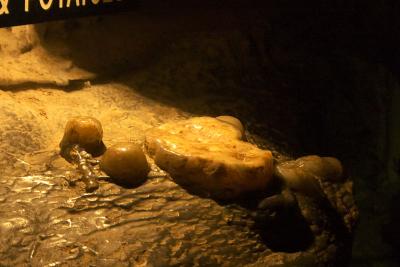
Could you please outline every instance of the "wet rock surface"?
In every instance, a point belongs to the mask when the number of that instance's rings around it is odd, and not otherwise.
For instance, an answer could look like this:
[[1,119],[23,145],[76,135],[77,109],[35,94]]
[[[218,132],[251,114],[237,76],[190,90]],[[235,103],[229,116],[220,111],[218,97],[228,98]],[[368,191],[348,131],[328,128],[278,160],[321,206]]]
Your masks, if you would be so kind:
[[[236,203],[219,203],[209,198],[203,198],[189,193],[170,179],[168,175],[152,164],[152,170],[146,183],[136,188],[124,188],[106,180],[99,179],[99,189],[90,193],[86,192],[85,185],[80,179],[81,173],[59,155],[56,142],[50,142],[46,150],[19,151],[21,156],[12,158],[15,162],[13,169],[2,173],[0,181],[0,207],[2,220],[0,227],[0,264],[7,266],[158,266],[344,266],[350,258],[351,231],[345,227],[342,214],[338,213],[336,207],[341,207],[336,195],[344,192],[342,199],[352,199],[351,190],[343,191],[345,185],[326,183],[327,194],[332,197],[323,200],[294,192],[293,209],[278,208],[276,214],[271,216],[268,209],[259,210],[253,205],[242,206],[240,200]],[[13,146],[13,141],[5,138],[12,128],[14,137],[24,140],[26,135],[35,140],[35,136],[11,126],[22,122],[12,120],[8,128],[3,129],[3,145]],[[48,133],[39,128],[41,117],[32,116],[28,119],[37,135],[46,137]],[[275,192],[268,192],[253,201],[257,202],[267,196],[280,195],[280,188]],[[13,116],[21,116],[20,111],[14,110]],[[296,235],[299,231],[305,232],[306,236]],[[347,209],[343,209],[344,216],[349,214]],[[278,239],[283,241],[279,244],[273,243]],[[149,103],[143,101],[143,108]],[[133,96],[130,101],[138,101]],[[62,135],[63,124],[59,128]],[[46,141],[39,144],[45,147]]]
[[[351,182],[336,183],[329,181],[320,182],[322,198],[289,190],[284,186],[278,185],[273,190],[232,203],[223,203],[191,194],[175,183],[151,162],[152,170],[146,183],[136,188],[124,188],[104,178],[98,180],[99,188],[93,192],[86,192],[81,173],[72,165],[59,156],[58,146],[67,120],[76,116],[94,116],[101,122],[104,128],[104,143],[108,147],[120,142],[143,143],[146,130],[165,123],[185,119],[195,115],[187,112],[211,115],[231,114],[242,118],[246,129],[259,129],[258,133],[272,133],[276,129],[269,126],[278,124],[292,131],[300,124],[292,114],[297,111],[296,100],[281,97],[280,90],[257,90],[249,85],[257,85],[257,75],[263,77],[264,73],[249,73],[257,70],[252,61],[246,62],[247,53],[253,50],[242,33],[234,31],[224,37],[199,33],[201,43],[187,36],[152,68],[124,76],[117,82],[103,82],[91,86],[88,82],[79,90],[53,86],[67,84],[71,77],[62,73],[50,78],[42,75],[40,64],[33,76],[1,83],[9,89],[0,92],[0,215],[0,265],[9,266],[271,266],[345,266],[350,260],[354,214]],[[285,137],[270,140],[245,131],[246,139],[264,149],[270,149],[276,161],[281,162],[292,159],[283,152],[281,144]],[[261,107],[272,121],[255,125]],[[277,205],[267,205],[256,208],[259,202],[268,197],[278,198]],[[26,64],[13,61],[14,67],[19,70]],[[86,80],[86,74],[71,79]],[[246,77],[248,87],[239,80]],[[243,89],[247,97],[238,98]],[[86,34],[87,30],[83,25],[80,32]],[[37,61],[40,54],[31,53]],[[24,79],[33,82],[34,86],[25,83]],[[46,62],[47,69],[54,63]],[[228,65],[227,71],[218,71]],[[43,79],[51,82],[44,86]]]
[[[81,183],[71,183],[78,174],[71,166],[58,163],[58,168],[50,168],[45,172],[36,172],[34,169],[43,167],[33,165],[28,175],[13,177],[2,177],[0,185],[1,234],[0,263],[6,266],[83,266],[109,266],[117,264],[119,266],[244,266],[250,264],[254,266],[287,266],[343,266],[349,258],[351,236],[341,221],[342,217],[328,204],[303,195],[296,195],[300,220],[291,220],[282,225],[277,225],[267,221],[261,224],[251,216],[251,211],[234,205],[221,205],[211,199],[203,198],[190,194],[161,173],[152,173],[153,177],[143,185],[135,189],[127,189],[106,181],[100,181],[99,190],[88,194]],[[286,247],[293,247],[293,243],[300,242],[300,247],[290,253],[282,252],[286,249],[281,247],[273,253],[272,236],[268,236],[269,231],[283,235],[274,238],[286,239]],[[286,236],[282,234],[300,226],[303,220],[312,240],[308,240],[294,235]],[[55,153],[50,156],[41,156],[41,162],[53,167],[61,159]]]
[[[213,265],[229,266],[251,263],[256,259],[258,254],[267,248],[244,223],[245,212],[237,210],[230,210],[220,206],[210,199],[204,199],[190,195],[174,183],[165,178],[155,178],[136,189],[125,189],[110,183],[100,183],[100,188],[94,193],[87,194],[79,187],[71,188],[68,184],[65,176],[58,176],[52,172],[45,175],[34,175],[19,177],[3,177],[0,185],[1,195],[1,234],[0,261],[2,266],[110,266],[114,265],[123,266],[196,266]],[[235,219],[241,222],[235,225]]]

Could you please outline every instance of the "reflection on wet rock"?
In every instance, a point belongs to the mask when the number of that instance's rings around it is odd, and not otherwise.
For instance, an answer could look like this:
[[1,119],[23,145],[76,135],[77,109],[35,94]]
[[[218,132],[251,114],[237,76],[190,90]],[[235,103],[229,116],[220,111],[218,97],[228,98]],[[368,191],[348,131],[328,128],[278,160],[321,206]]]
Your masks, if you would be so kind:
[[[86,115],[88,110],[97,110],[104,125],[106,143],[112,144],[125,140],[134,140],[139,144],[147,130],[147,141],[155,129],[161,133],[155,137],[167,136],[178,145],[183,136],[188,143],[200,143],[189,147],[217,155],[216,159],[221,159],[218,148],[226,149],[230,157],[240,162],[254,159],[233,149],[232,144],[262,156],[266,152],[239,140],[241,134],[234,126],[214,118],[194,118],[190,120],[202,123],[187,123],[175,109],[160,107],[120,87],[112,86],[93,86],[92,88],[68,94],[55,90],[42,92],[22,92],[26,98],[33,96],[43,99],[43,108],[49,108],[48,120],[36,113],[32,114],[21,107],[20,111],[13,110],[16,100],[3,94],[1,103],[9,113],[0,113],[7,123],[2,124],[0,132],[6,141],[0,144],[9,154],[0,154],[5,160],[6,173],[0,173],[0,266],[91,266],[208,266],[328,266],[344,266],[349,257],[343,251],[350,251],[351,236],[357,212],[353,201],[351,184],[346,180],[339,182],[323,178],[319,184],[324,196],[321,201],[302,192],[286,188],[270,192],[262,192],[261,197],[267,199],[256,208],[222,204],[190,193],[172,180],[167,173],[160,171],[149,158],[150,171],[148,180],[136,188],[122,187],[99,177],[97,190],[89,193],[81,176],[91,170],[97,176],[96,162],[90,154],[79,148],[82,166],[70,164],[60,157],[56,149],[64,125],[58,119],[66,112],[70,118],[76,114],[69,114],[71,98],[78,103],[75,112]],[[146,142],[149,152],[155,155],[160,143]],[[112,109],[101,110],[102,105],[90,106],[94,103],[102,103],[107,100]],[[197,177],[194,172],[185,174],[189,180]],[[198,157],[193,163],[212,162]],[[118,104],[111,101],[111,96],[118,99]],[[233,160],[225,163],[227,170]],[[82,104],[76,99],[89,100]],[[211,168],[204,173],[211,174]],[[215,177],[224,173],[216,172]]]
[[11,266],[19,266],[27,263],[33,266],[53,266],[57,265],[80,266],[114,264],[118,266],[136,265],[150,266],[185,266],[211,264],[222,266],[232,266],[232,262],[242,265],[255,262],[255,254],[268,249],[258,242],[257,234],[248,228],[232,224],[231,220],[244,220],[246,214],[241,210],[234,212],[219,205],[213,201],[190,195],[170,180],[163,178],[152,179],[136,189],[126,189],[110,183],[100,182],[100,188],[94,193],[82,193],[80,189],[65,186],[64,176],[39,176],[10,177],[1,181],[0,192],[6,192],[6,196],[0,205],[2,215],[0,245],[0,265]]

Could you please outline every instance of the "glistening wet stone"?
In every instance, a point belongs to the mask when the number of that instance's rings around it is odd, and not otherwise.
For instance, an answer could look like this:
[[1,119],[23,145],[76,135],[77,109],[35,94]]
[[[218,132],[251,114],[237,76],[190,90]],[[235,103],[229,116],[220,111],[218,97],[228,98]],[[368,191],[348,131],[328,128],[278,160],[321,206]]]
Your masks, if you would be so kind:
[[[0,161],[2,169],[0,175],[0,215],[2,219],[0,242],[0,265],[7,266],[207,266],[261,266],[265,267],[312,266],[344,266],[350,257],[351,245],[351,233],[343,226],[343,216],[347,225],[352,225],[355,210],[350,182],[334,184],[325,180],[320,184],[327,197],[321,201],[295,193],[299,210],[311,232],[313,244],[289,251],[285,246],[284,251],[268,246],[271,242],[271,232],[287,233],[282,225],[273,222],[268,224],[252,220],[247,209],[236,205],[218,203],[208,198],[203,198],[190,194],[169,179],[166,173],[152,165],[148,181],[135,189],[127,189],[104,179],[99,179],[99,188],[91,193],[86,192],[81,173],[72,165],[59,156],[57,149],[66,121],[73,116],[96,116],[104,127],[104,141],[107,146],[126,141],[142,143],[146,131],[163,123],[187,118],[192,116],[174,108],[168,107],[140,96],[132,90],[117,84],[109,84],[102,86],[94,86],[70,93],[53,89],[24,91],[9,93],[1,91],[0,115]],[[274,142],[252,136],[250,132],[246,132],[246,139],[268,150]],[[281,155],[279,149],[273,149],[273,156],[279,163],[290,159]],[[284,245],[302,242],[286,234]],[[282,193],[278,190],[260,196]],[[76,103],[73,110],[70,103]],[[271,225],[278,229],[270,229]]]
[[4,177],[0,182],[0,191],[2,199],[0,206],[1,213],[0,264],[8,266],[21,266],[25,265],[40,266],[76,266],[89,265],[108,266],[114,264],[121,266],[130,265],[179,266],[188,266],[210,264],[225,266],[255,262],[254,253],[261,250],[254,245],[260,243],[257,235],[249,229],[229,223],[228,216],[235,216],[231,210],[219,205],[212,200],[191,195],[167,178],[154,178],[138,188],[128,189],[106,182],[100,182],[100,188],[93,193],[85,193],[80,186],[70,187],[63,175],[51,173],[14,177]]

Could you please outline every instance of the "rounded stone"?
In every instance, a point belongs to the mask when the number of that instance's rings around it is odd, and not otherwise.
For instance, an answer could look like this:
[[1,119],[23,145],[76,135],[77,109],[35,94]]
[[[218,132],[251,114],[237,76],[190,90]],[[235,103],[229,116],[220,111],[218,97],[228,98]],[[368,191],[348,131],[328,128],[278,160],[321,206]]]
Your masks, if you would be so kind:
[[134,186],[143,183],[147,179],[147,175],[150,170],[150,168],[145,155],[141,147],[134,143],[127,142],[123,143],[119,143],[107,149],[100,161],[100,168],[108,175],[118,184]]
[[275,173],[278,177],[282,178],[289,187],[299,192],[305,193],[311,196],[324,196],[318,180],[334,182],[335,183],[344,181],[343,172],[343,167],[340,161],[333,157],[320,157],[316,155],[311,155],[298,158],[298,159],[281,163],[276,166]]
[[103,135],[103,131],[101,123],[95,118],[87,116],[80,116],[69,119],[65,126],[64,135],[60,144],[61,151],[73,145],[78,145],[85,150],[91,154],[95,156],[101,155],[105,151],[105,147],[102,141]]
[[305,156],[298,159],[298,165],[305,171],[314,175],[318,176],[320,179],[335,182],[340,182],[343,177],[343,167],[341,163],[337,158],[331,157],[321,157],[314,155],[309,156]]
[[288,187],[297,192],[300,192],[307,195],[311,197],[322,198],[323,196],[323,192],[320,186],[313,173],[309,169],[310,166],[306,166],[307,169],[303,168],[305,164],[304,163],[301,159],[284,162],[277,165],[275,170],[275,174],[283,180]]
[[205,197],[228,200],[247,195],[251,192],[258,192],[268,189],[273,181],[273,156],[271,151],[260,149],[256,145],[240,140],[241,136],[239,130],[231,125],[211,117],[194,117],[189,119],[167,123],[148,131],[145,142],[147,150],[159,167],[168,173],[175,182],[191,193]]

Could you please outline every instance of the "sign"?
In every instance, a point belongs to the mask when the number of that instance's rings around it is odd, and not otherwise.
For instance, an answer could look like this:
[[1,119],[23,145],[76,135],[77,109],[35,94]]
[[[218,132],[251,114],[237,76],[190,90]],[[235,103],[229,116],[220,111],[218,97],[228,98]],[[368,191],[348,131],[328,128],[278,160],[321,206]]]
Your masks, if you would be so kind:
[[98,15],[118,12],[131,10],[138,5],[138,0],[0,0],[0,27],[7,27],[17,25],[28,24],[48,21],[93,15]]

